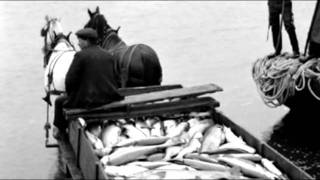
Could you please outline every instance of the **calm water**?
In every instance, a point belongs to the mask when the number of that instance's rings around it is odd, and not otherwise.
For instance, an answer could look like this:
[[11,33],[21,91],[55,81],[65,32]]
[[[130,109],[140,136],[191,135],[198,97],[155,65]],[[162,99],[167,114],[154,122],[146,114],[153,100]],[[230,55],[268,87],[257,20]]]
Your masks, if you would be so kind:
[[[1,132],[0,141],[0,178],[55,178],[59,176],[58,159],[58,149],[46,149],[44,145],[45,136],[43,126],[45,122],[46,112],[45,104],[40,98],[44,96],[43,85],[42,51],[43,40],[40,36],[40,30],[45,23],[44,16],[48,15],[62,18],[62,23],[65,33],[74,32],[81,28],[88,20],[87,8],[93,10],[98,5],[112,27],[121,26],[120,35],[128,44],[143,43],[150,45],[156,50],[163,66],[164,84],[174,84],[179,83],[186,86],[214,83],[223,87],[224,91],[211,95],[222,103],[220,109],[234,121],[248,130],[259,138],[264,139],[274,125],[281,121],[288,111],[285,107],[272,109],[264,105],[256,90],[255,85],[251,77],[251,65],[256,59],[273,51],[270,38],[266,42],[268,20],[267,5],[266,1],[231,2],[209,1],[197,2],[187,1],[177,2],[165,1],[139,2],[111,1],[70,2],[54,1],[22,1],[8,2],[0,1],[0,105]],[[298,1],[293,3],[294,7],[296,29],[300,46],[303,49],[314,8],[315,1]],[[290,51],[290,45],[286,34],[284,37],[284,51]],[[76,37],[72,33],[72,41],[77,44]]]

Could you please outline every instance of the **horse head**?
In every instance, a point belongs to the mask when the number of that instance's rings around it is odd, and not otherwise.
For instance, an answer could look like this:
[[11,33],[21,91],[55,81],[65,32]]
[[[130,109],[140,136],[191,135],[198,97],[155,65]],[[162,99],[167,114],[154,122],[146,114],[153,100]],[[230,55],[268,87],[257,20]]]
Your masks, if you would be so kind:
[[46,22],[45,26],[41,29],[41,36],[45,38],[45,45],[47,46],[51,46],[52,43],[56,36],[64,32],[63,31],[61,24],[61,20],[57,18],[52,18],[48,16],[45,17]]
[[84,27],[88,27],[92,28],[96,30],[98,35],[98,42],[101,46],[106,37],[107,38],[110,34],[114,33],[117,36],[120,28],[119,26],[116,30],[111,27],[108,23],[106,19],[103,14],[100,14],[100,10],[98,6],[95,11],[96,12],[91,12],[89,8],[88,11],[88,13],[90,18],[88,22],[86,23]]
[[74,48],[70,40],[71,31],[68,35],[64,35],[61,23],[61,19],[55,18],[51,18],[48,16],[45,17],[46,22],[45,26],[41,29],[41,36],[44,37],[44,46],[42,49],[45,55],[44,60],[44,67],[47,65],[50,55],[57,45],[62,39],[65,39],[66,44],[65,48],[70,49],[70,48],[74,49]]

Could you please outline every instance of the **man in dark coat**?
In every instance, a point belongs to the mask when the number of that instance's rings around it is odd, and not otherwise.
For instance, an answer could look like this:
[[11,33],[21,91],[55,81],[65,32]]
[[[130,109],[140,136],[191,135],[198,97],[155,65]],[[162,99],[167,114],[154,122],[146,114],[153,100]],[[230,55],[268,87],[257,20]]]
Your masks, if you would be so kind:
[[57,128],[54,129],[53,134],[56,138],[60,132],[63,131],[67,128],[68,124],[63,116],[62,108],[85,108],[87,109],[100,106],[111,102],[123,99],[119,94],[117,90],[120,87],[118,74],[116,71],[116,63],[114,58],[106,51],[96,45],[97,35],[95,30],[90,28],[80,29],[77,33],[76,32],[81,50],[75,54],[73,61],[67,73],[65,83],[67,96],[62,96],[55,101],[55,113],[54,124]]
[[274,55],[278,55],[281,53],[282,47],[282,42],[280,20],[280,14],[281,14],[284,25],[287,32],[288,33],[292,48],[293,52],[293,56],[295,57],[299,56],[299,47],[294,24],[292,9],[292,4],[291,0],[268,0],[269,14],[269,24],[271,27],[272,34],[275,51]]

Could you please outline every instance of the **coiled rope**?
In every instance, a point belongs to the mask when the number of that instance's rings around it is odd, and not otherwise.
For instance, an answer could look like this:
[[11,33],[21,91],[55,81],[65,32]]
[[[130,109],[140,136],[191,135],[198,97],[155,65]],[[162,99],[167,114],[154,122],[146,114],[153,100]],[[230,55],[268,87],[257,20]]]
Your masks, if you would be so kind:
[[258,91],[264,102],[268,106],[273,108],[281,105],[287,101],[288,97],[294,96],[296,91],[301,91],[307,86],[310,92],[316,99],[320,101],[320,98],[311,87],[311,80],[316,80],[320,84],[320,58],[315,58],[311,59],[304,63],[300,62],[298,58],[293,59],[286,53],[285,53],[278,56],[271,58],[267,56],[256,60],[253,65],[252,71],[252,75],[257,87]]

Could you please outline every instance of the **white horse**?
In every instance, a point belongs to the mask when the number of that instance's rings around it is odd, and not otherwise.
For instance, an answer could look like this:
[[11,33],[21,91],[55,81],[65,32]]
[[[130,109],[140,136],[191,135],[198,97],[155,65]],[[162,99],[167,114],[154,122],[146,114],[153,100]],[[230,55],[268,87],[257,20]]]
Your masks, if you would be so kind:
[[44,86],[47,96],[43,99],[51,105],[50,98],[50,94],[58,95],[65,92],[65,78],[74,57],[76,51],[73,45],[70,41],[70,37],[71,31],[66,37],[63,33],[63,30],[59,19],[55,18],[50,18],[46,15],[46,25],[41,29],[41,34],[44,38],[44,45],[43,50],[45,55],[44,58],[44,66],[45,70],[44,77]]

